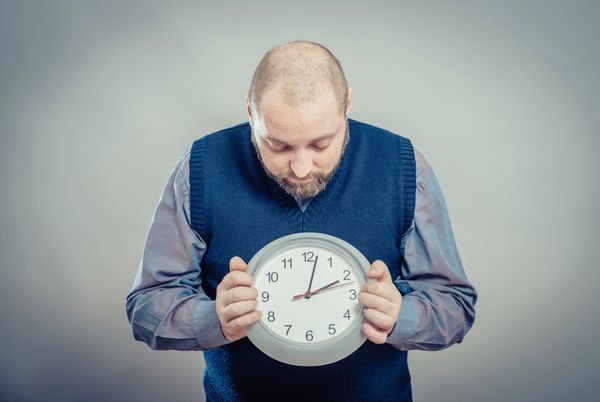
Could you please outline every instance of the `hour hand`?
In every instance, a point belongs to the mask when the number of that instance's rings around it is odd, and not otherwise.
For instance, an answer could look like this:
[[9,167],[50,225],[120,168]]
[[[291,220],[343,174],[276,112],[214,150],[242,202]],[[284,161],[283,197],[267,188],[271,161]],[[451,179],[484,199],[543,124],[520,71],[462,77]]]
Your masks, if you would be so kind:
[[337,286],[333,286],[340,282],[341,281],[337,280],[320,288],[312,292],[307,292],[302,294],[296,295],[293,296],[292,301],[294,301],[303,298],[309,298],[313,295],[326,291],[346,286],[353,284],[355,281],[348,282]]
[[304,293],[296,295],[293,296],[292,300],[296,300],[302,298],[309,298],[314,294],[315,294],[336,284],[340,282],[337,280],[320,288],[312,292],[308,291]]

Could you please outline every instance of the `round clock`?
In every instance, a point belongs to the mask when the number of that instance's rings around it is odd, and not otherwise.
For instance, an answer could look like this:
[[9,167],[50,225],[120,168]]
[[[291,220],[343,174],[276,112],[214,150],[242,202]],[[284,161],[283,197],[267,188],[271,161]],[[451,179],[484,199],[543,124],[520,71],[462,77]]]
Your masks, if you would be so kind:
[[303,366],[315,366],[333,363],[351,354],[365,342],[366,336],[362,333],[363,309],[358,300],[358,294],[362,286],[367,280],[368,260],[352,245],[336,237],[320,233],[306,232],[281,237],[263,247],[248,263],[248,271],[253,277],[253,285],[258,291],[258,309],[263,313],[261,319],[248,329],[247,335],[257,348],[272,358],[288,364]]

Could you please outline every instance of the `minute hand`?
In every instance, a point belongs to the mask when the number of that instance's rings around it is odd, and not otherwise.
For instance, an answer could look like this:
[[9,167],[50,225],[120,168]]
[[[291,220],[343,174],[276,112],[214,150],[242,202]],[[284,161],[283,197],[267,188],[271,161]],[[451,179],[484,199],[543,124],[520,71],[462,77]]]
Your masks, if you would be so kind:
[[305,293],[305,297],[310,297],[311,291],[312,282],[314,277],[314,275],[318,260],[318,256],[319,255],[315,256],[315,260],[312,271],[307,292]]

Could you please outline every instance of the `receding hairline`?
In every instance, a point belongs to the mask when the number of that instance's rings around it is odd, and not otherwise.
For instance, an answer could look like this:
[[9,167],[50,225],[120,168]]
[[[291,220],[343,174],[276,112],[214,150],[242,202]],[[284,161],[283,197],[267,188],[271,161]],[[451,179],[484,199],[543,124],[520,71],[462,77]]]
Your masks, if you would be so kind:
[[341,64],[331,51],[319,43],[304,40],[290,42],[279,45],[267,51],[259,63],[254,73],[248,94],[249,99],[254,109],[258,111],[263,95],[267,90],[276,88],[281,94],[285,103],[295,106],[312,101],[320,94],[328,90],[332,90],[338,102],[340,110],[343,114],[345,109],[348,96],[348,87]]

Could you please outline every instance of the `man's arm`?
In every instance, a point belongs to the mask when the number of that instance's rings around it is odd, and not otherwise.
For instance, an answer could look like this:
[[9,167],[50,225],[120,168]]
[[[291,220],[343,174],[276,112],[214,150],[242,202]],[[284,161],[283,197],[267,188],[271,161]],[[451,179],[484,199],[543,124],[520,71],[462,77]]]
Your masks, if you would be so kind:
[[187,180],[189,169],[189,148],[178,162],[166,185],[154,215],[145,244],[143,254],[132,289],[127,297],[126,304],[127,317],[132,326],[134,338],[147,344],[153,349],[196,350],[204,350],[220,346],[229,342],[221,331],[214,300],[210,300],[200,286],[200,262],[206,249],[206,244],[191,227],[189,216],[189,186]]
[[473,324],[475,317],[474,307],[477,299],[477,293],[466,277],[456,246],[444,198],[435,174],[423,156],[415,149],[417,169],[417,189],[414,222],[402,239],[402,246],[404,258],[401,275],[394,281],[402,296],[401,307],[398,320],[386,342],[401,350],[438,350],[446,348],[455,343],[460,343]]

